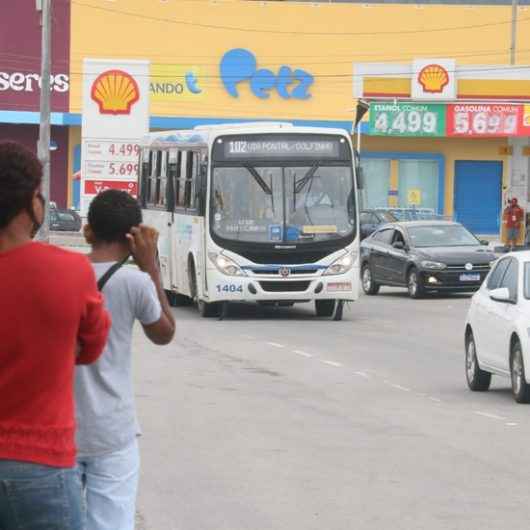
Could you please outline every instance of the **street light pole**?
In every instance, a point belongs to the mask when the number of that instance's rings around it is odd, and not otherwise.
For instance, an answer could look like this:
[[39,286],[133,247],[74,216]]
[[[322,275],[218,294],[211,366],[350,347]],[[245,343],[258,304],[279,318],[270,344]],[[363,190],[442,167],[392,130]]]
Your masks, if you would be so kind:
[[41,50],[41,80],[40,103],[40,122],[38,146],[38,157],[42,164],[43,168],[43,173],[42,190],[45,200],[45,216],[43,224],[39,232],[38,237],[41,241],[49,242],[49,231],[50,187],[50,87],[51,65],[51,0],[36,0],[36,4],[37,10],[41,12],[42,39]]
[[514,66],[516,58],[517,22],[518,0],[512,0],[512,9],[511,32],[511,36],[510,59],[510,64]]

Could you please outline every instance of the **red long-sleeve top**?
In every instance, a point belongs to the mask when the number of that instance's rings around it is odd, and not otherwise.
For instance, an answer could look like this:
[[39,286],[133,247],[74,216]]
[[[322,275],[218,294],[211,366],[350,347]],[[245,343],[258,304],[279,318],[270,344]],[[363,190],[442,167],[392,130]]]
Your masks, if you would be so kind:
[[[103,306],[102,297],[98,291],[93,270],[86,257],[51,246],[32,242],[0,254],[0,459],[6,459],[33,462],[58,467],[72,467],[75,463],[75,432],[73,385],[75,364],[89,364],[98,358],[105,345],[110,325],[110,318]],[[82,352],[76,357],[77,343],[82,345]]]

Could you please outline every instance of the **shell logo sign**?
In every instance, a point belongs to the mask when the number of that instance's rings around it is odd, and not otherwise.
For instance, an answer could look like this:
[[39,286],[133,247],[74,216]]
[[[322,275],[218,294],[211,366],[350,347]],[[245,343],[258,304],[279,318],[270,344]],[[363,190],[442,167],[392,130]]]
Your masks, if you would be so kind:
[[415,59],[412,64],[411,91],[411,95],[413,99],[422,100],[452,100],[456,98],[456,89],[457,89],[455,72],[456,68],[456,63],[454,59],[437,59],[434,61],[431,59]]
[[421,69],[418,75],[418,82],[422,87],[424,92],[434,94],[441,94],[449,82],[449,75],[447,70],[439,64],[429,64]]
[[95,80],[92,86],[90,95],[92,100],[98,104],[100,114],[123,115],[130,114],[132,106],[140,99],[140,93],[138,85],[135,79],[128,73],[121,70],[113,69],[101,73]]

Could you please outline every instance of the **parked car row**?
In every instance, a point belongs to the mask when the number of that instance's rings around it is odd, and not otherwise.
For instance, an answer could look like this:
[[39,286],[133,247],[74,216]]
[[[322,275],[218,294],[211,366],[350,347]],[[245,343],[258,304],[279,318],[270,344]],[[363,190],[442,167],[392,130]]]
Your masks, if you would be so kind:
[[366,238],[378,228],[386,223],[402,221],[429,220],[445,220],[444,216],[435,213],[434,210],[426,208],[374,208],[362,210],[360,214],[360,229],[361,239]]
[[58,208],[55,203],[51,202],[50,205],[50,230],[55,231],[70,231],[77,232],[81,230],[82,224],[81,218],[75,210]]

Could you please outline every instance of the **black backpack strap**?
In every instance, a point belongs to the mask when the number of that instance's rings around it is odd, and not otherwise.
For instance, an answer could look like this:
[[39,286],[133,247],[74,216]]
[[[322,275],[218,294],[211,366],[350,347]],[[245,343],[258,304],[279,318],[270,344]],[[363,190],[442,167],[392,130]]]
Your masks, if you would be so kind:
[[130,255],[127,255],[125,259],[112,265],[100,278],[97,283],[98,291],[102,291],[105,285],[114,274],[116,272],[128,261]]

